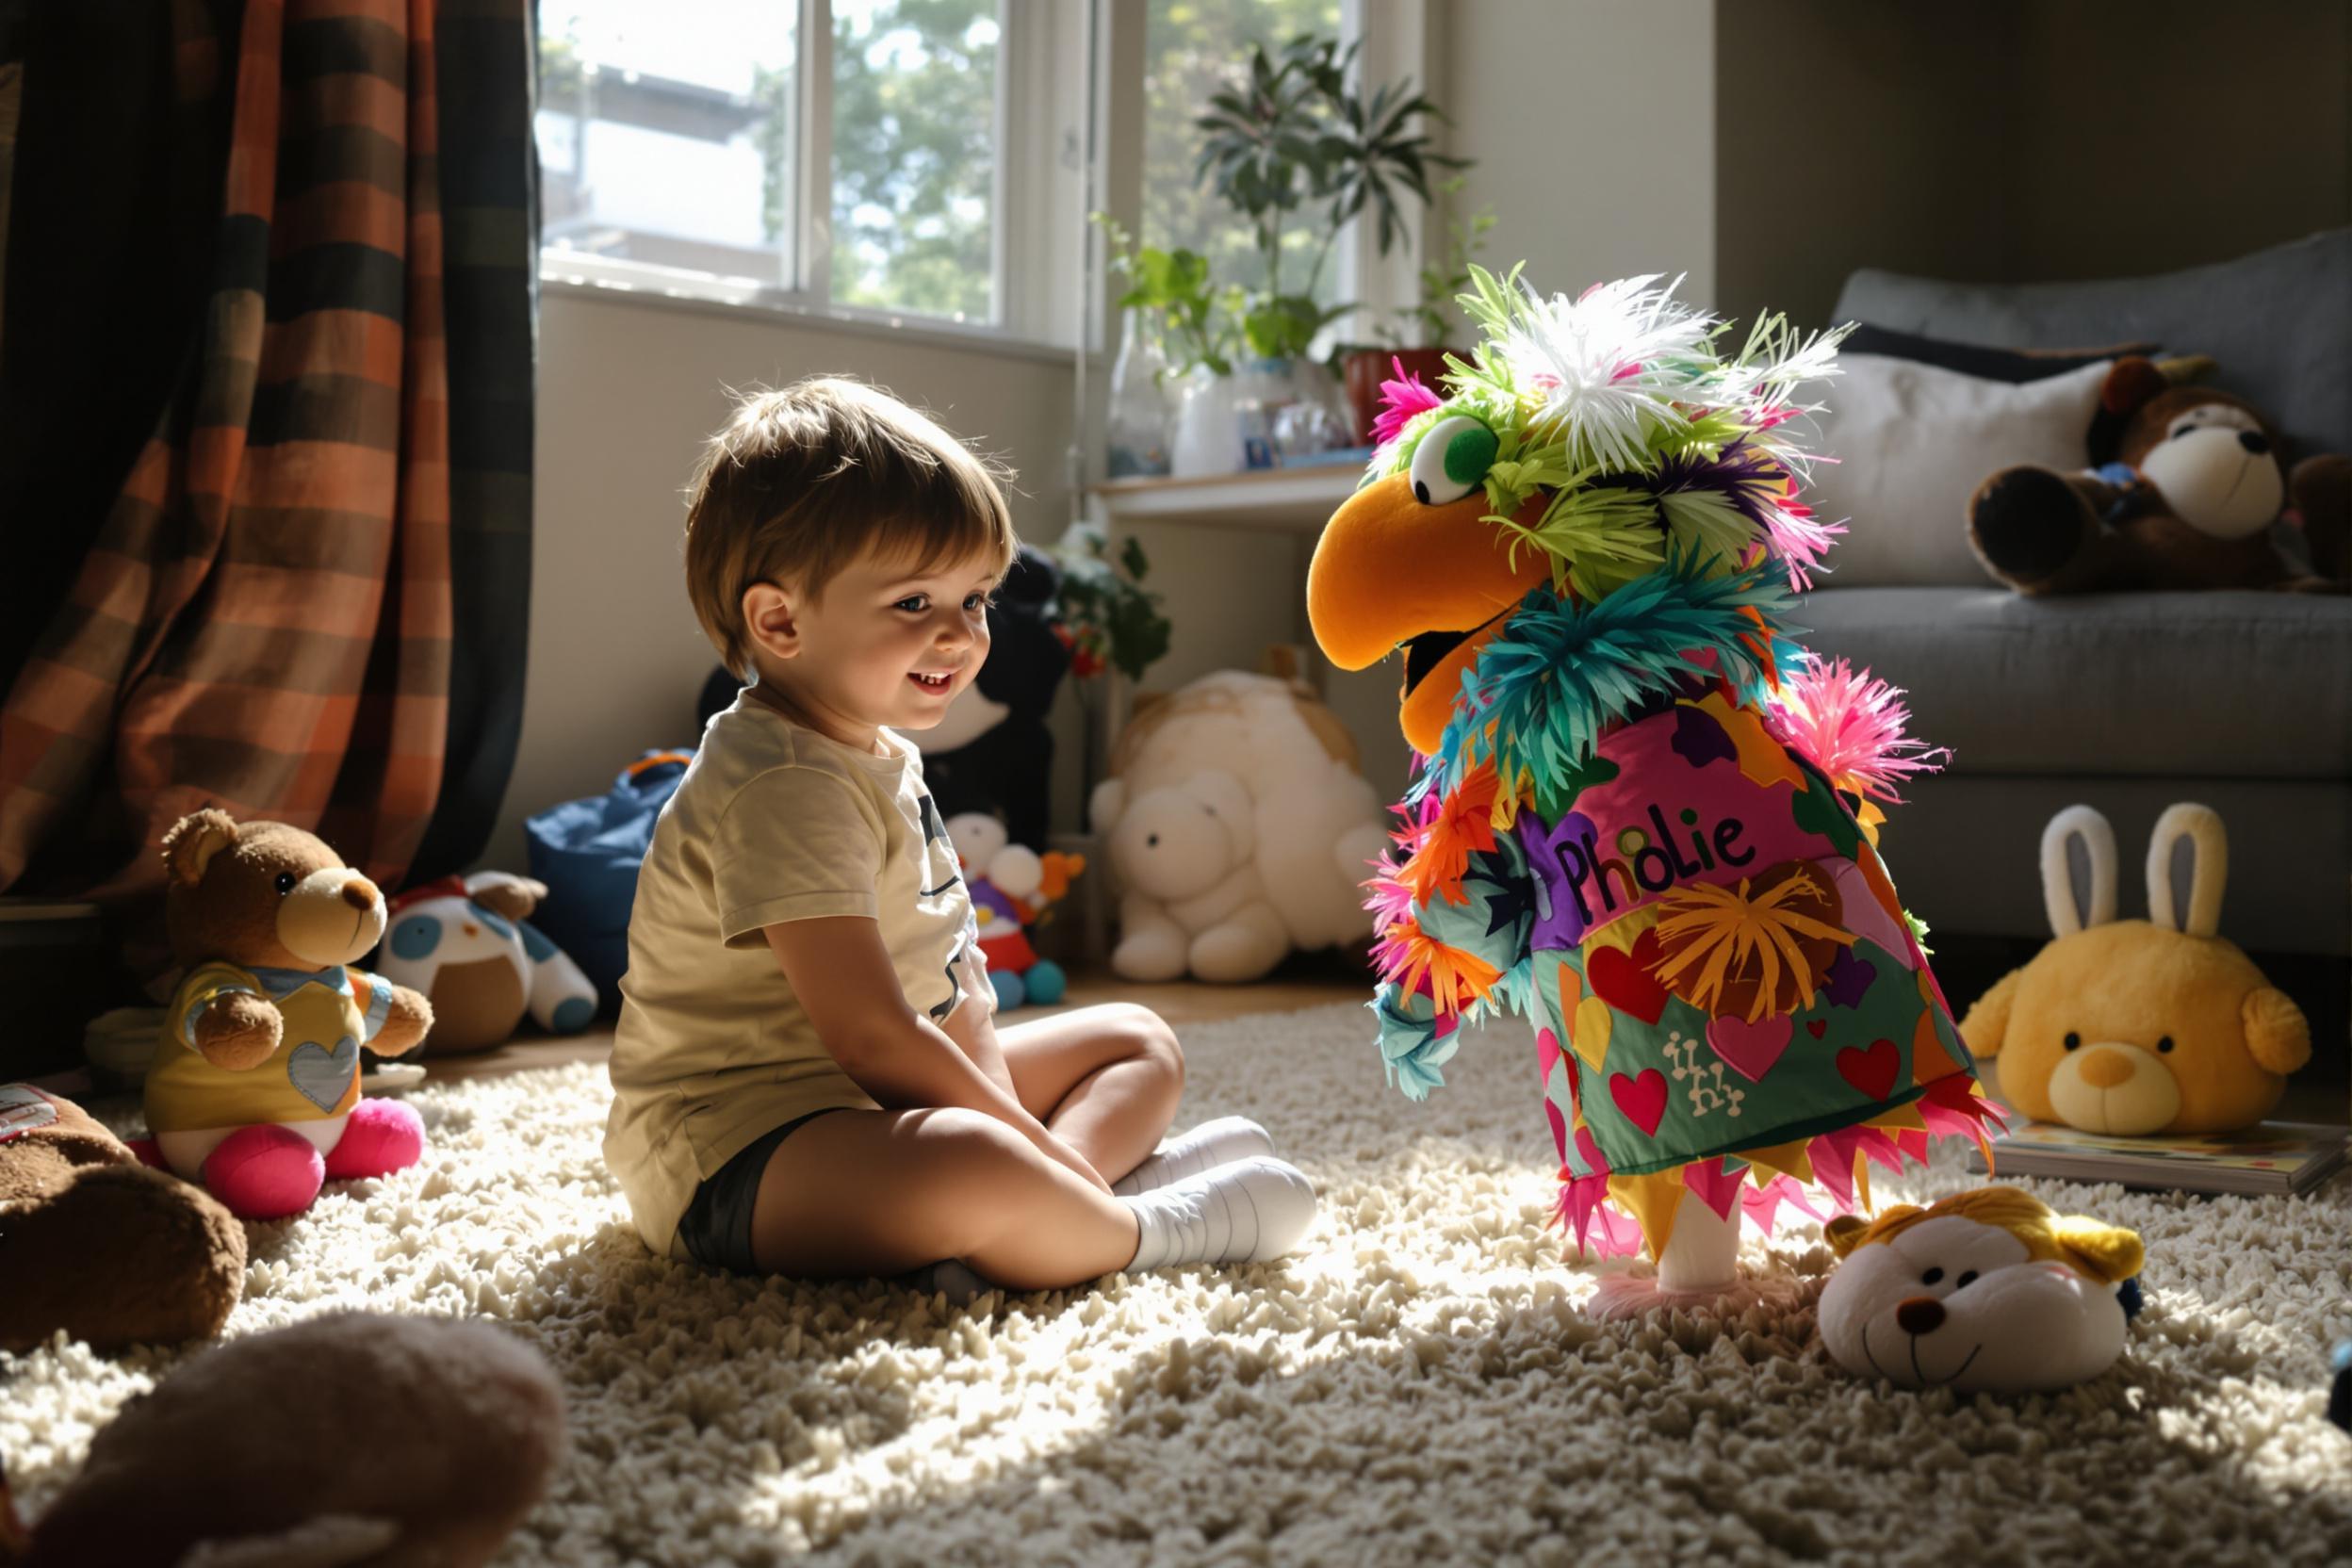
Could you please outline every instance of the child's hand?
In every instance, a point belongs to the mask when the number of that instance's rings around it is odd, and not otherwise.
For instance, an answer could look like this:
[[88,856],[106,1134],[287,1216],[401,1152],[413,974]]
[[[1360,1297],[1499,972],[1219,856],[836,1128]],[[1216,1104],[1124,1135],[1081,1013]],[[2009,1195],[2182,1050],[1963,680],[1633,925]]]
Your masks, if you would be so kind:
[[[905,996],[875,921],[863,917],[821,917],[766,926],[762,932],[826,1049],[841,1070],[880,1104],[891,1108],[958,1106],[982,1111],[1017,1129],[1039,1150],[1106,1194],[1110,1189],[1102,1176],[1022,1105],[998,1047],[987,1004],[974,998],[949,1017],[951,1026],[964,1014],[961,1039],[916,1013]],[[974,1054],[985,1053],[993,1066],[985,1070]]]

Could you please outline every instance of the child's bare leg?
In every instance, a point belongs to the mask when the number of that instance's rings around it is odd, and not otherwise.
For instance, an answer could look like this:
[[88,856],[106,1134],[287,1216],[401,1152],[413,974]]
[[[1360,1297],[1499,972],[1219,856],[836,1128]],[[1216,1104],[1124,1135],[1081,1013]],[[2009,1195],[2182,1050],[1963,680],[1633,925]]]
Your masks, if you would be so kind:
[[1133,1210],[1040,1152],[1013,1127],[982,1112],[953,1107],[905,1111],[836,1111],[810,1120],[778,1144],[763,1173],[752,1220],[753,1256],[762,1270],[802,1278],[890,1276],[948,1258],[963,1258],[992,1282],[1020,1290],[1067,1287],[1120,1269],[1136,1255],[1139,1229]]
[[1183,1054],[1169,1026],[1151,1010],[1134,1004],[1108,1004],[1006,1026],[995,1034],[1021,1103],[1112,1182],[1123,1177],[1151,1153],[1174,1116],[1185,1078]]

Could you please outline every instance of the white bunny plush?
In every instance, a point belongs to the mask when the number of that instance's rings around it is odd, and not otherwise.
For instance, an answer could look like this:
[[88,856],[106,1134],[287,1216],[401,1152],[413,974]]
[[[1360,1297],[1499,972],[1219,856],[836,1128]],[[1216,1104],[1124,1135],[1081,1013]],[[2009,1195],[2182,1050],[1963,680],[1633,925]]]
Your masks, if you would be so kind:
[[1141,982],[1190,976],[1222,983],[1262,978],[1293,948],[1315,948],[1368,939],[1372,928],[1360,888],[1387,840],[1381,811],[1343,729],[1330,710],[1291,682],[1233,671],[1203,678],[1145,710],[1120,740],[1115,777],[1098,786],[1089,807],[1120,897],[1120,937],[1110,960],[1119,974]]

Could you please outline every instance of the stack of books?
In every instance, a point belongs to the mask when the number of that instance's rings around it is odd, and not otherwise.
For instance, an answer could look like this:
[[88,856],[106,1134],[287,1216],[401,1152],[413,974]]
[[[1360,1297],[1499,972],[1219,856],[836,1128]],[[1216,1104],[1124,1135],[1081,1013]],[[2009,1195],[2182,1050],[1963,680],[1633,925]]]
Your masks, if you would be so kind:
[[[2345,1127],[2272,1121],[2229,1134],[2179,1135],[2111,1136],[2020,1119],[1991,1142],[1994,1177],[2035,1176],[2086,1183],[2113,1183],[2134,1188],[2217,1194],[2299,1195],[2317,1185],[2345,1162],[2349,1134]],[[1982,1153],[1971,1150],[1968,1157],[1972,1171],[1988,1173]]]

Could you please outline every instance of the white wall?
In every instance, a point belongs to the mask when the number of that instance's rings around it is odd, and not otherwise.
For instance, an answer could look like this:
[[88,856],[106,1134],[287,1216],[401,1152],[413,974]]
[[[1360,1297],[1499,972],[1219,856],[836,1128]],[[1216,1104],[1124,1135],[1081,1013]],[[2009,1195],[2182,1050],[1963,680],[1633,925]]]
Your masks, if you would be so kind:
[[1592,283],[1642,273],[1689,274],[1680,298],[1711,304],[1715,282],[1715,7],[1711,0],[1449,0],[1442,17],[1445,57],[1432,97],[1453,122],[1447,150],[1478,160],[1457,203],[1462,213],[1492,207],[1497,217],[1484,264],[1504,269],[1525,259],[1529,282],[1544,292],[1576,292]]
[[652,302],[549,287],[543,298],[531,623],[522,736],[513,779],[483,865],[523,870],[522,818],[559,800],[604,792],[616,772],[645,747],[694,743],[694,697],[717,661],[686,602],[682,573],[683,487],[703,441],[724,419],[731,403],[726,389],[837,370],[875,382],[935,413],[950,430],[1004,457],[1021,475],[1013,515],[1024,538],[1054,539],[1070,515],[1066,470],[1073,380],[1069,358],[871,331],[832,330],[746,311]]

